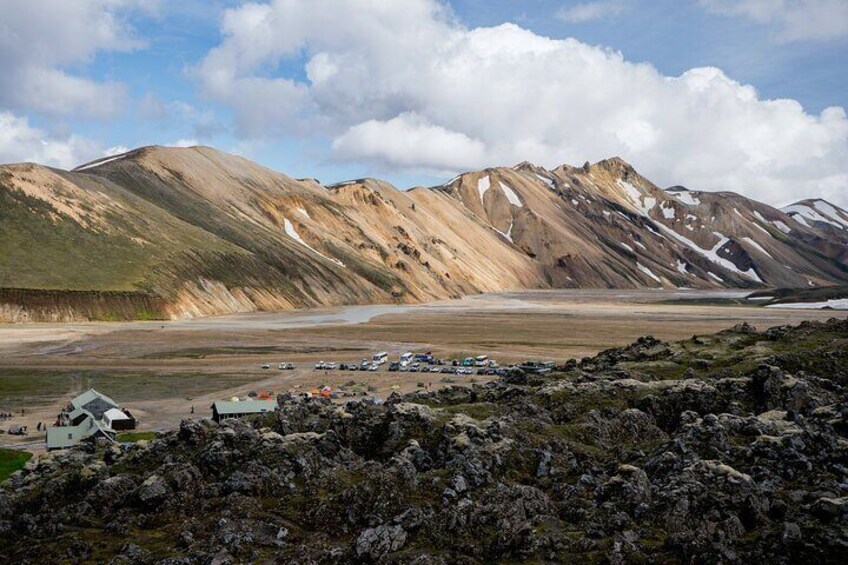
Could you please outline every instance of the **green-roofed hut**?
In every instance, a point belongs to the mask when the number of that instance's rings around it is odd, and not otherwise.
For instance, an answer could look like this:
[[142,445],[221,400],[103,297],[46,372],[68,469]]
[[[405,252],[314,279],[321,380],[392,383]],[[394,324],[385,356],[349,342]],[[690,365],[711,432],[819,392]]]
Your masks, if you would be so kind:
[[276,400],[247,400],[243,401],[216,401],[212,406],[212,419],[216,422],[229,418],[238,418],[265,413],[272,412],[276,409],[277,405]]

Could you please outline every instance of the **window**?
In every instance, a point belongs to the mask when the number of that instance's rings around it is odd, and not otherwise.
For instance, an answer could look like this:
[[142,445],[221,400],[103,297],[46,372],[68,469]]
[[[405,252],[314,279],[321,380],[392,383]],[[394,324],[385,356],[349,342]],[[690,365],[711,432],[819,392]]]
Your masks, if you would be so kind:
[[68,433],[68,440],[72,440],[73,438],[72,433]]

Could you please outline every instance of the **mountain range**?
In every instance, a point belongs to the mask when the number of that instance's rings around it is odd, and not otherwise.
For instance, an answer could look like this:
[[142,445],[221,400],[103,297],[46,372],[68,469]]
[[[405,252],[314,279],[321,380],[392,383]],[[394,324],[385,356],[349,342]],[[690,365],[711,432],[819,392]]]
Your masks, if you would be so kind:
[[563,165],[550,170],[528,163],[464,173],[442,185],[402,190],[370,177],[326,186],[314,179],[294,179],[242,158],[207,147],[171,148],[152,146],[97,160],[68,171],[27,163],[0,166],[0,319],[18,321],[51,319],[184,318],[228,313],[358,303],[414,302],[505,290],[560,288],[743,288],[823,286],[848,283],[848,212],[822,200],[807,200],[779,209],[731,192],[694,192],[683,187],[659,188],[618,157],[579,167]]

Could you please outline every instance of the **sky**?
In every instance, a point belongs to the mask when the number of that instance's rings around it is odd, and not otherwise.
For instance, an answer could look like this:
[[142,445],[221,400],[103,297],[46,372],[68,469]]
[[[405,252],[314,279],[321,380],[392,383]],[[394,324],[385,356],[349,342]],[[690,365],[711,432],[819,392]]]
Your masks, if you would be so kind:
[[620,156],[660,186],[684,185],[694,190],[730,190],[779,206],[810,196],[848,205],[848,0],[520,0],[269,0],[249,2],[222,0],[0,0],[0,163],[30,161],[66,168],[143,145],[208,145],[246,157],[295,177],[314,177],[325,183],[373,175],[403,188],[439,184],[459,172],[528,161],[550,168]]

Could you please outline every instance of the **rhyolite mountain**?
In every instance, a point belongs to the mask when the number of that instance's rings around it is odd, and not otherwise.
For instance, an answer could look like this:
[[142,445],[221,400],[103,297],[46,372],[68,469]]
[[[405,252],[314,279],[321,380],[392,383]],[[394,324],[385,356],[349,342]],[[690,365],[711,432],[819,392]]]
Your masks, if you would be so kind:
[[296,179],[208,147],[177,148],[145,147],[65,171],[29,163],[0,166],[0,320],[173,318],[354,303],[413,302],[503,290],[588,287],[597,288],[740,288],[821,286],[848,282],[848,213],[822,201],[805,201],[783,211],[729,192],[694,192],[681,187],[659,188],[618,157],[582,167],[561,166],[550,170],[528,163],[465,173],[443,185],[402,190],[372,178],[325,186],[313,179]]

